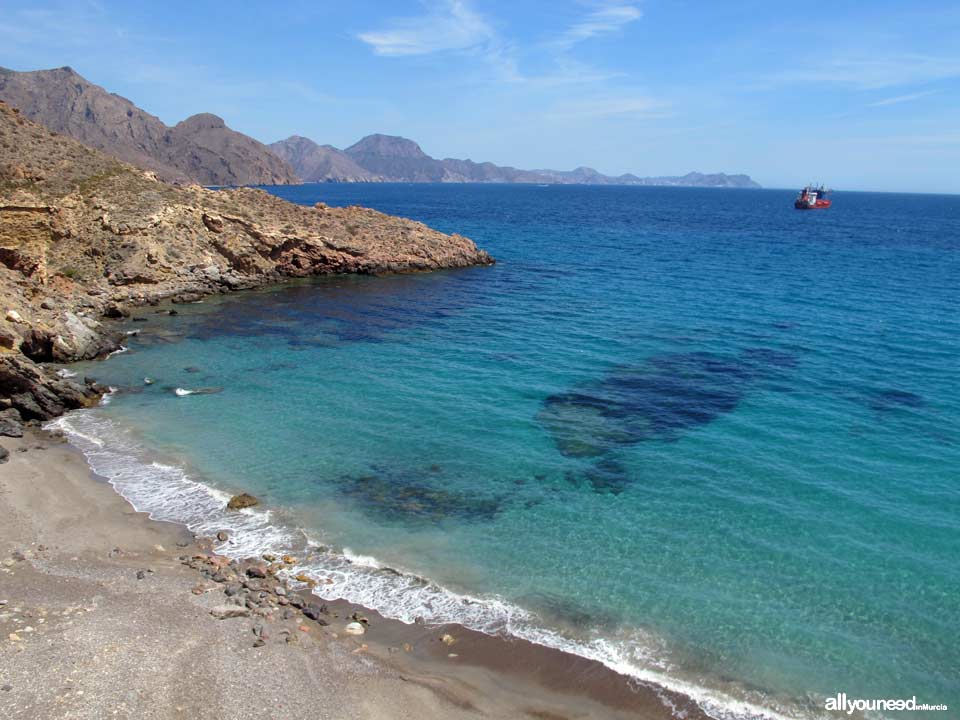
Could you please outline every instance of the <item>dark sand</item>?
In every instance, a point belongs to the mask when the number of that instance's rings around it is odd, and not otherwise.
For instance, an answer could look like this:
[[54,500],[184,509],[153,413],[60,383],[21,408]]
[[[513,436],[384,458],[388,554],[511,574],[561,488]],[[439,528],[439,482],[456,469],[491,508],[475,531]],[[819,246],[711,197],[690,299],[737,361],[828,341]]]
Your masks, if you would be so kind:
[[[11,458],[0,466],[0,717],[7,718],[407,718],[669,718],[668,702],[691,720],[706,717],[685,697],[631,681],[597,663],[515,639],[491,637],[456,626],[409,626],[346,603],[330,603],[330,625],[325,628],[302,619],[213,618],[210,609],[224,604],[223,588],[206,580],[179,559],[208,549],[182,526],[154,521],[135,511],[108,484],[92,475],[81,454],[65,443],[39,432],[18,439],[2,438]],[[357,610],[371,621],[364,636],[345,636],[343,627]],[[252,627],[261,621],[269,635],[262,647],[255,647]]]

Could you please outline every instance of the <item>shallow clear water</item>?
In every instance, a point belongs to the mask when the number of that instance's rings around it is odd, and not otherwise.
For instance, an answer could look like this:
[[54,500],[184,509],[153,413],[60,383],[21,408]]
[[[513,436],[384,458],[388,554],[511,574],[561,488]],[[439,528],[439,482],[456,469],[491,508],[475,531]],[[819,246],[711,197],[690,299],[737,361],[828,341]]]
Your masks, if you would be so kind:
[[[139,506],[210,529],[225,524],[220,497],[190,482],[256,493],[272,514],[244,516],[248,550],[297,542],[294,526],[332,549],[313,558],[323,593],[364,602],[400,618],[460,619],[476,627],[513,632],[600,658],[612,666],[695,692],[714,714],[751,712],[741,701],[794,714],[815,714],[823,695],[910,697],[960,706],[960,323],[960,197],[837,193],[829,212],[796,212],[790,192],[640,188],[485,186],[311,185],[270,189],[294,202],[367,205],[468,235],[499,258],[496,267],[416,276],[327,278],[180,307],[177,318],[151,314],[127,352],[82,370],[122,390],[103,408],[73,415],[64,424],[97,467]],[[173,388],[223,390],[177,397]]]

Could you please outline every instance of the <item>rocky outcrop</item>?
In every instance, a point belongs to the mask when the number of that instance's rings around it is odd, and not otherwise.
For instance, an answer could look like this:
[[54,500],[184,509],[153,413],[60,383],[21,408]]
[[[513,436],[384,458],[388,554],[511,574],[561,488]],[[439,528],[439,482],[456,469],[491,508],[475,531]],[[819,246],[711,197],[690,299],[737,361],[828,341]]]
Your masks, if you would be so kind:
[[253,139],[229,129],[219,117],[204,114],[196,115],[171,128],[130,101],[91,83],[67,66],[59,69],[19,72],[0,68],[0,99],[19,109],[29,118],[56,132],[64,134],[136,166],[152,170],[163,180],[185,183],[194,182],[216,186],[297,183],[299,179],[289,165],[270,152],[267,147]]
[[493,263],[492,258],[464,236],[440,234],[421,223],[358,207],[296,206],[258,189],[209,190],[196,185],[178,187],[158,181],[155,174],[135,168],[27,120],[20,112],[0,102],[0,245],[0,404],[16,408],[25,419],[41,419],[87,403],[96,390],[48,374],[33,361],[67,361],[97,357],[120,346],[107,318],[124,317],[131,307],[170,297],[195,297],[265,284],[287,278],[322,274],[414,272]]
[[24,356],[12,355],[0,355],[0,395],[9,408],[14,408],[23,420],[46,420],[62,414],[68,410],[84,407],[97,402],[104,389],[92,383],[82,385],[49,372]]
[[247,493],[241,493],[232,497],[231,497],[227,504],[227,509],[234,510],[239,510],[259,505],[259,500],[255,497]]
[[8,437],[23,437],[23,420],[19,411],[15,408],[11,407],[0,412],[0,435]]

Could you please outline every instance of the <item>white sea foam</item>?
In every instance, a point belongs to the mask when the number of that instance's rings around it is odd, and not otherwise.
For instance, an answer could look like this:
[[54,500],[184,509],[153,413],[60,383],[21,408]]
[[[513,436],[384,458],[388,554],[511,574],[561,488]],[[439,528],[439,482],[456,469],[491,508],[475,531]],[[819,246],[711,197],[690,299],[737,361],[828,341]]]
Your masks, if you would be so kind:
[[343,547],[342,552],[343,556],[353,563],[359,565],[376,569],[382,569],[384,566],[373,556],[359,554],[355,553],[348,547]]
[[762,698],[752,702],[678,677],[657,654],[655,641],[639,636],[615,641],[599,636],[578,640],[538,623],[535,615],[497,596],[481,597],[458,593],[400,568],[388,568],[375,557],[355,553],[345,548],[342,552],[320,551],[304,532],[273,522],[271,512],[257,507],[233,512],[225,509],[230,494],[193,479],[183,468],[152,460],[131,433],[96,411],[82,410],[49,422],[45,428],[61,430],[85,455],[94,471],[105,478],[136,510],[147,512],[151,518],[182,523],[198,534],[213,536],[220,530],[228,530],[230,538],[217,551],[235,558],[290,552],[304,559],[288,573],[290,577],[303,572],[319,581],[313,593],[326,600],[342,599],[375,609],[385,616],[411,624],[419,619],[432,624],[455,622],[488,634],[507,634],[597,661],[618,673],[689,696],[710,716],[719,720],[788,720],[803,716],[789,710],[780,712],[766,708]]
[[69,379],[77,376],[77,373],[73,371],[64,368],[57,370],[56,375],[62,378]]
[[182,397],[190,395],[195,394],[196,391],[179,387],[174,390],[175,395]]
[[124,353],[129,351],[129,348],[121,345],[119,348],[109,353],[108,357]]

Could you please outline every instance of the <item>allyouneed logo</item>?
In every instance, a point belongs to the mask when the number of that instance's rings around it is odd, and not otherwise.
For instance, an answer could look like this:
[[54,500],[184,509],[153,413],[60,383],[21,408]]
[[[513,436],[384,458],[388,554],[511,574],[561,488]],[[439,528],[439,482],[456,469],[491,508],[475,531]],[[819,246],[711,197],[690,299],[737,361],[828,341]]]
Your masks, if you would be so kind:
[[919,703],[915,696],[908,699],[877,699],[849,698],[846,693],[842,692],[833,697],[827,698],[825,702],[825,709],[829,711],[843,712],[851,716],[854,712],[877,711],[948,711],[948,706],[944,704]]

